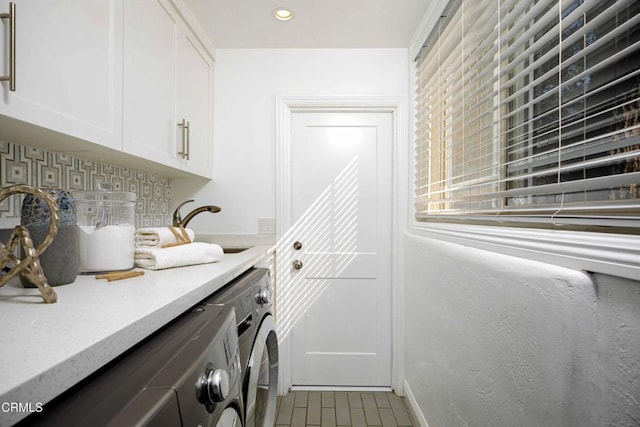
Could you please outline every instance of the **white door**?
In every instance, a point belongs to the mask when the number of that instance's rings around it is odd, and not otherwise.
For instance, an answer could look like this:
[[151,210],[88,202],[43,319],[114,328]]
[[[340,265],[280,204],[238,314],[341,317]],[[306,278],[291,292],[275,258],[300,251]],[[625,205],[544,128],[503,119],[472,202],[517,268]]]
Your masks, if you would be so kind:
[[[391,386],[391,308],[392,150],[392,114],[388,112],[346,112],[294,112],[291,116],[290,225],[279,244],[278,319],[281,339],[291,337],[292,361],[291,379],[293,386]],[[295,241],[300,243],[300,249],[293,248]]]

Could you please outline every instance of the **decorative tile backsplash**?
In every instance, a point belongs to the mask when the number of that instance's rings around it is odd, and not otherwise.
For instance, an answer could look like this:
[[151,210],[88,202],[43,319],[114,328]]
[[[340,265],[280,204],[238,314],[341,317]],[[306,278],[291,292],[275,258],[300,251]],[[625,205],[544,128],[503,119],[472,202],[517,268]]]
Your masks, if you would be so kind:
[[[127,168],[81,159],[65,154],[50,152],[43,149],[24,146],[0,140],[0,187],[15,184],[24,184],[37,187],[53,187],[72,190],[96,190],[101,182],[111,183],[113,191],[134,192],[137,196],[136,219],[137,227],[170,225],[171,218],[170,207],[171,191],[169,178],[155,175]],[[0,202],[0,218],[20,217],[21,203],[18,197],[10,197]]]

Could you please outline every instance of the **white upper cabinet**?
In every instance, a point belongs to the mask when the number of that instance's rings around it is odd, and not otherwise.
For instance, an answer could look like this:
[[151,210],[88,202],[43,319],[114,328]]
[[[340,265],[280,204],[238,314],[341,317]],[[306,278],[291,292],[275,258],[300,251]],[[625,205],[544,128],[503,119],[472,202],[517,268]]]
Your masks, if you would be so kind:
[[[0,76],[6,76],[15,67],[15,92],[8,81],[0,81],[0,138],[57,151],[63,151],[86,158],[173,176],[200,176],[210,178],[212,173],[213,47],[192,14],[181,0],[14,0],[14,19],[2,19],[0,23]],[[9,0],[0,0],[0,14],[9,14],[11,9]],[[11,46],[15,40],[14,66],[10,60]],[[15,25],[15,38],[11,37],[11,20]],[[183,121],[188,127],[179,126]]]
[[[122,133],[122,0],[68,0],[62,1],[42,0],[15,0],[15,91],[9,91],[9,82],[3,81],[0,88],[0,114],[111,148],[121,149]],[[8,75],[11,67],[9,63],[10,38],[9,29],[9,18],[2,20],[0,35],[0,75]],[[9,13],[9,0],[0,0],[0,13]]]
[[125,152],[173,167],[179,168],[201,176],[210,177],[212,169],[211,157],[213,60],[180,17],[172,3],[166,0],[138,0],[125,2],[124,57],[124,91],[123,144]]
[[125,1],[124,72],[124,88],[123,145],[126,152],[176,167],[180,164],[176,149],[177,123],[175,103],[176,95],[177,34],[178,30],[177,16],[172,11],[172,6],[166,2],[154,0]]
[[194,173],[205,176],[212,176],[212,138],[213,102],[213,63],[211,58],[189,31],[180,35],[178,46],[178,112],[180,121],[184,120],[189,123],[185,139],[179,139],[183,167]]

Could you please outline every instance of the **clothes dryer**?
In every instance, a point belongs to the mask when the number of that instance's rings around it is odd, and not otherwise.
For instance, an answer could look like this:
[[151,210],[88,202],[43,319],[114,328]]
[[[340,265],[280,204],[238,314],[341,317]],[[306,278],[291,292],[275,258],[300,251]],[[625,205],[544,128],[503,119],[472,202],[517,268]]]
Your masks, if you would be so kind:
[[232,306],[208,305],[199,305],[76,387],[44,407],[41,413],[25,419],[23,425],[60,426],[168,426],[242,427],[243,411],[239,349],[234,310]]
[[265,268],[252,268],[207,300],[207,304],[222,304],[234,307],[236,313],[242,375],[242,390],[244,406],[244,421],[246,427],[273,427],[275,420],[277,396],[278,370],[278,344],[273,309],[272,284],[269,270]]

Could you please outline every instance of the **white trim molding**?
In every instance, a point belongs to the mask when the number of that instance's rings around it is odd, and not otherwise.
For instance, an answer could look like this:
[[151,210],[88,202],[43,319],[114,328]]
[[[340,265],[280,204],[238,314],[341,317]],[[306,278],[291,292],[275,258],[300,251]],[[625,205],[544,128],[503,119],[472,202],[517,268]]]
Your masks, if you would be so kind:
[[429,6],[412,37],[409,48],[410,60],[413,61],[419,54],[423,46],[426,42],[429,36],[439,21],[449,2],[447,1],[434,1],[429,2]]
[[[291,211],[288,201],[291,190],[290,154],[291,150],[291,117],[293,113],[306,112],[331,112],[350,111],[373,112],[388,112],[392,114],[394,138],[392,166],[393,170],[393,178],[392,189],[393,193],[392,256],[392,339],[393,343],[392,356],[392,387],[398,395],[402,395],[404,383],[404,334],[403,245],[403,234],[407,226],[405,213],[408,199],[407,167],[408,147],[408,97],[404,95],[395,96],[326,96],[276,96],[276,242],[283,238],[283,232],[291,222]],[[285,338],[280,344],[280,366],[291,366],[291,341]],[[278,394],[285,394],[291,386],[292,382],[290,370],[280,368]]]
[[469,246],[588,272],[601,273],[640,281],[640,236],[590,232],[554,230],[492,226],[439,223],[422,224],[416,221],[409,228],[409,232],[425,237],[429,237]]
[[426,419],[420,408],[418,403],[408,383],[405,380],[404,385],[405,395],[405,399],[414,421],[421,427],[429,427]]

